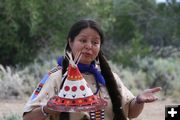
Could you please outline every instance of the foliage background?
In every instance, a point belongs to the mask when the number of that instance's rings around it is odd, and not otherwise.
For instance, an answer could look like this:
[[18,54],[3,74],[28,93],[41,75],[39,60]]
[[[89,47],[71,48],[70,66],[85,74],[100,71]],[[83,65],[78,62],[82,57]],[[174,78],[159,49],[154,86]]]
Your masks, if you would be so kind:
[[134,94],[138,94],[143,89],[144,89],[156,86],[160,86],[163,88],[162,95],[167,98],[172,97],[176,100],[179,98],[180,84],[179,80],[180,76],[180,30],[180,3],[178,3],[174,0],[164,3],[157,4],[155,1],[151,0],[69,0],[64,1],[60,0],[0,0],[0,87],[0,99],[26,99],[32,92],[43,75],[55,66],[57,57],[63,54],[63,50],[66,42],[66,36],[71,25],[76,21],[80,19],[94,19],[101,25],[106,39],[103,46],[103,50],[111,65],[113,70],[119,74],[123,81]]

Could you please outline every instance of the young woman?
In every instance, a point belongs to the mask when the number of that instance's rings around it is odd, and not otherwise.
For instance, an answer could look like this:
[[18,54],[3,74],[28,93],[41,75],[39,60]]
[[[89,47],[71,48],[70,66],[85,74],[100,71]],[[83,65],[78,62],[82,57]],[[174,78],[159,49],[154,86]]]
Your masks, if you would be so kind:
[[[74,24],[71,28],[67,37],[67,44],[64,52],[71,52],[73,57],[80,52],[82,56],[79,61],[79,65],[80,64],[90,67],[84,71],[81,71],[81,68],[79,68],[82,74],[86,81],[89,85],[93,92],[97,95],[101,94],[101,97],[109,102],[108,103],[104,110],[104,114],[103,115],[102,120],[125,120],[137,117],[141,112],[145,103],[156,101],[158,99],[154,95],[154,93],[159,92],[161,88],[159,87],[148,89],[144,91],[135,97],[124,85],[121,80],[116,73],[112,72],[110,67],[106,59],[101,50],[101,47],[103,43],[104,39],[103,33],[99,26],[95,21],[91,20],[80,20]],[[25,106],[24,110],[23,119],[26,120],[44,120],[48,119],[53,120],[97,120],[94,118],[90,118],[90,114],[87,112],[72,112],[68,113],[64,112],[56,112],[48,109],[47,104],[48,100],[59,93],[61,87],[62,81],[62,77],[66,71],[69,63],[67,59],[60,58],[62,59],[58,61],[58,66],[52,70],[43,78]]]

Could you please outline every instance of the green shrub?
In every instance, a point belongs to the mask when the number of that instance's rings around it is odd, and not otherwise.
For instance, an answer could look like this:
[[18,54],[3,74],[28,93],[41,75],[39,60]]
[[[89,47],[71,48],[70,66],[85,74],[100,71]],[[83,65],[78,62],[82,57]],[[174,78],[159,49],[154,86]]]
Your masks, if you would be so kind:
[[[33,91],[39,82],[42,78],[44,74],[45,74],[54,67],[56,66],[56,59],[52,59],[51,60],[52,54],[50,55],[42,56],[42,54],[39,58],[35,59],[33,63],[28,65],[23,68],[15,68],[7,66],[4,68],[1,64],[0,67],[0,90],[1,94],[0,95],[0,99],[22,99],[25,97],[30,95]],[[54,55],[53,58],[55,58]]]
[[180,76],[180,63],[179,58],[168,58],[164,59],[160,58],[147,57],[143,59],[137,59],[136,62],[141,70],[146,73],[146,86],[149,87],[161,86],[163,89],[164,95],[171,95],[176,94],[176,90],[177,92],[180,88],[179,86],[180,86],[179,80]]
[[125,67],[131,67],[135,66],[134,61],[135,58],[138,57],[143,57],[149,54],[150,54],[151,49],[142,41],[143,36],[139,33],[137,31],[135,35],[135,39],[134,37],[129,44],[130,45],[121,45],[118,49],[116,53],[115,53],[113,57],[113,61],[119,64],[121,64]]
[[126,67],[122,67],[122,65],[120,65],[110,62],[113,70],[117,73],[118,73],[122,80],[125,85],[132,91],[136,94],[145,89],[146,89],[159,86],[162,87],[162,91],[161,93],[166,96],[173,97],[174,99],[179,98],[180,84],[179,80],[180,76],[180,59],[178,58],[167,58],[165,59],[161,58],[147,57],[143,58],[138,57],[134,58],[134,62],[136,65],[136,67],[134,68]]
[[135,94],[137,95],[141,90],[147,89],[145,85],[146,75],[146,73],[141,70],[134,71],[132,68],[127,67],[125,68],[121,65],[120,65],[113,63],[111,61],[109,62],[113,71],[118,74],[121,79],[127,88]]

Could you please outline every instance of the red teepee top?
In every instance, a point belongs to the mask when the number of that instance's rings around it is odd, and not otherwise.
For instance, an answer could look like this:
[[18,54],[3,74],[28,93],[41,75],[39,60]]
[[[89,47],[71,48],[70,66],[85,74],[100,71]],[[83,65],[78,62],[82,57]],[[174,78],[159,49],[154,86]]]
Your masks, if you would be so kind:
[[72,66],[74,65],[69,64],[68,71],[68,75],[67,79],[70,80],[74,81],[75,79],[75,81],[80,80],[82,80],[83,77],[79,70],[77,66]]

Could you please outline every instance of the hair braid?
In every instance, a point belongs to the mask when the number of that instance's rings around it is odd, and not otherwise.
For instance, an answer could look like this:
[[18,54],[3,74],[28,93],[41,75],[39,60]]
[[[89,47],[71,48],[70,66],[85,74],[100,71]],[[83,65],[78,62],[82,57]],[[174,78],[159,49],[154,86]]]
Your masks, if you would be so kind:
[[[70,118],[70,116],[68,112],[61,112],[59,115],[59,120],[69,120]],[[62,62],[62,76],[67,70],[66,71],[67,68],[69,63],[67,59],[68,58],[64,58]],[[60,90],[61,89],[64,83],[64,79],[61,84]]]
[[102,51],[100,51],[99,54],[99,59],[101,71],[102,74],[105,79],[106,83],[106,85],[109,95],[110,96],[113,107],[114,116],[114,120],[127,120],[122,109],[122,98],[121,94],[118,90],[118,87],[116,81],[109,65],[106,59],[103,55]]

